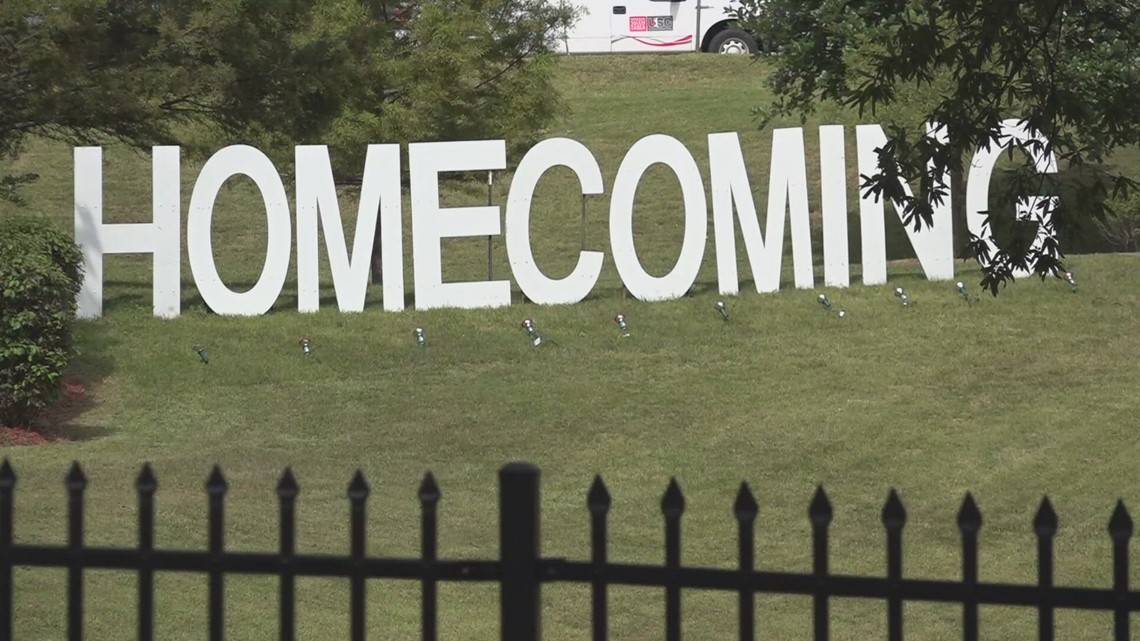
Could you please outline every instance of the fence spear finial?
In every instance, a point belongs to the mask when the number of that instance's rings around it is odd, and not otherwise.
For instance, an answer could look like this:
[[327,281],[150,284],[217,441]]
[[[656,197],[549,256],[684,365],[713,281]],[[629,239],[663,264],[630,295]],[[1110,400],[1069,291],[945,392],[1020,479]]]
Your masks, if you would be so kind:
[[671,478],[667,489],[662,498],[661,507],[662,513],[666,516],[678,516],[684,511],[685,503],[684,498],[678,483],[675,478]]
[[1055,534],[1058,528],[1058,521],[1057,516],[1047,496],[1044,497],[1034,518],[1033,525],[1035,532],[1040,536],[1051,536]]
[[137,491],[141,492],[152,493],[157,489],[157,480],[149,462],[143,464],[143,466],[136,480],[135,486]]
[[215,463],[206,484],[207,493],[211,495],[217,495],[224,494],[229,487],[222,473],[220,466]]
[[291,499],[297,496],[299,492],[299,487],[291,468],[287,466],[284,471],[276,489],[279,498],[286,499]]
[[433,505],[438,502],[441,497],[441,492],[432,473],[429,470],[425,475],[418,490],[418,497],[422,504],[426,504]]
[[889,528],[898,527],[905,525],[907,515],[904,507],[895,489],[892,488],[882,510],[881,517],[883,525]]
[[982,516],[971,494],[967,492],[964,499],[957,516],[957,522],[960,530],[964,532],[975,532],[980,529],[982,522]]
[[1116,539],[1126,539],[1131,537],[1133,532],[1133,522],[1122,500],[1118,501],[1108,525],[1108,530],[1111,536]]
[[73,461],[72,465],[65,481],[67,489],[74,491],[83,490],[87,484],[87,480],[78,461]]
[[607,513],[611,506],[611,497],[600,475],[596,475],[587,496],[587,506],[590,512],[595,513]]
[[9,460],[6,456],[0,464],[0,487],[11,487],[16,482],[16,476],[13,469],[10,464]]
[[739,521],[750,521],[754,520],[758,512],[758,505],[746,481],[742,482],[738,491],[734,504],[734,514]]
[[355,474],[348,488],[348,497],[352,500],[362,500],[368,496],[370,489],[361,470],[358,469]]
[[832,507],[822,485],[818,485],[816,492],[809,506],[809,517],[812,523],[816,525],[825,525],[829,524],[833,517]]

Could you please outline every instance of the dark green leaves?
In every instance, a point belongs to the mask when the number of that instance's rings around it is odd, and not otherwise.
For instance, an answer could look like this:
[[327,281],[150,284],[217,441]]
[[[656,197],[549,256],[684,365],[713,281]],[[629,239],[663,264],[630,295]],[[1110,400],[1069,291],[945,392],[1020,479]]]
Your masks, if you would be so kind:
[[[944,176],[952,174],[956,219],[964,217],[963,173],[975,151],[994,139],[1002,119],[1020,120],[1031,137],[1042,137],[1048,144],[1024,145],[994,176],[1001,184],[991,190],[990,221],[998,246],[991,248],[970,237],[962,248],[985,265],[983,285],[995,293],[1018,269],[1027,268],[1043,277],[1061,272],[1061,253],[1056,241],[1034,246],[1037,224],[1015,224],[1013,203],[1021,196],[1062,195],[1052,219],[1058,238],[1079,234],[1086,221],[1104,219],[1108,185],[1116,196],[1125,196],[1139,185],[1129,177],[1112,171],[1106,161],[1116,149],[1140,143],[1140,75],[1135,72],[1140,41],[1140,10],[1120,0],[1030,0],[1022,3],[983,0],[744,0],[743,21],[778,49],[768,81],[777,98],[762,110],[761,126],[777,118],[811,114],[820,103],[832,102],[882,121],[891,142],[879,151],[879,173],[861,177],[861,191],[902,204],[905,223],[919,230],[930,225],[930,202],[950,194]],[[1059,170],[1054,184],[1048,184],[1029,159],[1033,155],[1055,155]],[[925,139],[925,123],[938,122],[950,133],[944,142]],[[905,194],[899,179],[920,185],[912,197]]]

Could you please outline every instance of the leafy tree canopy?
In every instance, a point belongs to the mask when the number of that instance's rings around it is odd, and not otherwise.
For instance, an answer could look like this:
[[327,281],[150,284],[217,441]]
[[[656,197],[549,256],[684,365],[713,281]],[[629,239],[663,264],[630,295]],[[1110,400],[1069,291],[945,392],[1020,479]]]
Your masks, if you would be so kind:
[[[288,162],[294,144],[322,143],[331,145],[338,165],[360,174],[366,144],[496,136],[524,144],[554,117],[562,105],[551,84],[550,38],[574,18],[562,5],[542,0],[444,0],[417,4],[353,0],[95,0],[3,0],[0,9],[0,159],[14,158],[30,135],[81,145],[120,141],[141,149],[157,144],[181,144],[201,153],[235,141],[258,145],[277,160]],[[18,199],[17,186],[35,176],[0,175],[0,198]]]
[[[1103,220],[1107,210],[1106,197],[1135,189],[1136,183],[1106,163],[1113,151],[1140,142],[1140,4],[1116,0],[744,0],[742,22],[776,47],[769,83],[777,99],[757,111],[764,125],[774,118],[795,115],[804,118],[826,102],[878,116],[885,111],[888,142],[879,152],[879,172],[861,179],[861,190],[902,204],[904,222],[918,230],[931,223],[932,205],[948,195],[945,173],[959,177],[976,150],[998,142],[1002,120],[1018,119],[1031,140],[1010,145],[1025,153],[1013,154],[998,203],[987,214],[987,227],[1010,229],[992,251],[972,233],[966,251],[983,265],[983,284],[996,294],[999,285],[1011,280],[1015,269],[1029,269],[1043,278],[1063,270],[1058,244],[1050,239],[1035,249],[1036,223],[1013,225],[1013,201],[1018,196],[1065,193],[1051,219],[1059,237],[1074,230],[1082,220]],[[1036,172],[1032,156],[1054,153],[1063,174],[1048,176]],[[921,185],[912,198],[903,193],[900,177]],[[927,135],[925,123],[939,123],[938,135]],[[1046,212],[1043,207],[1034,213],[1039,221]]]

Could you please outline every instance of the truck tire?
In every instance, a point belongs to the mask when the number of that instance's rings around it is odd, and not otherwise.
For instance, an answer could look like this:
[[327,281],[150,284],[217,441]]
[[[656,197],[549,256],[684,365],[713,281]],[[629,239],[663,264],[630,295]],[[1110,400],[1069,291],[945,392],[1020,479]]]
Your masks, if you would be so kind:
[[746,31],[734,28],[728,28],[717,33],[710,42],[708,52],[732,55],[751,55],[758,53],[758,45],[756,39]]

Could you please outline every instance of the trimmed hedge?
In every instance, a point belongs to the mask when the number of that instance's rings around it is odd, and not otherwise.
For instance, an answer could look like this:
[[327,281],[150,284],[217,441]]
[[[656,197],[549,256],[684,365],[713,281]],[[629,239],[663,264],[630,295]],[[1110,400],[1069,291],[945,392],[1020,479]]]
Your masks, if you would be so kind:
[[29,426],[39,413],[58,397],[62,377],[73,354],[73,329],[82,274],[82,256],[79,248],[69,235],[45,220],[27,217],[0,217],[0,425]]

